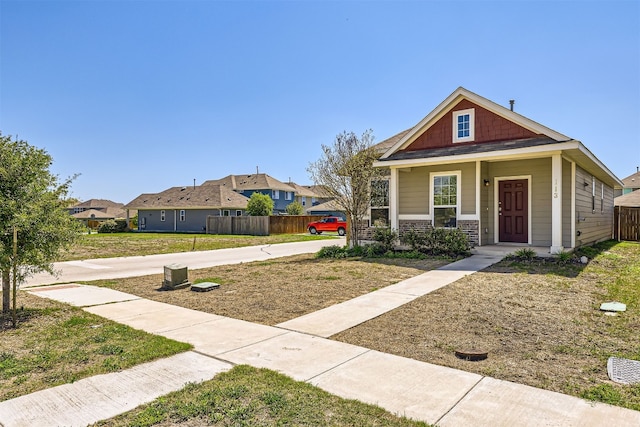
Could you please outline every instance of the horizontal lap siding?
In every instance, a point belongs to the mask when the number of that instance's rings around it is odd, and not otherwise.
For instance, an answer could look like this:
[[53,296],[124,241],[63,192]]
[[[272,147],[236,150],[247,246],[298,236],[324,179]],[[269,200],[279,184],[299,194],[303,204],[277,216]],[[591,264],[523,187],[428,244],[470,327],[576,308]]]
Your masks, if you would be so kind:
[[399,215],[416,215],[420,214],[425,215],[430,213],[430,194],[429,196],[430,184],[429,179],[430,173],[437,172],[450,172],[461,171],[461,214],[475,214],[475,163],[461,163],[463,164],[444,165],[412,168],[408,171],[400,170],[398,174],[400,191],[399,196]]
[[412,168],[408,173],[401,170],[398,174],[400,191],[399,194],[399,214],[405,215],[410,214],[420,214],[425,215],[429,213],[429,175],[426,167]]
[[[609,239],[612,235],[613,225],[613,189],[605,185],[604,211],[601,211],[601,187],[602,183],[596,179],[595,213],[592,208],[592,175],[578,167],[576,171],[576,233],[581,233],[576,238],[576,247],[578,247]],[[587,186],[583,185],[587,182]]]

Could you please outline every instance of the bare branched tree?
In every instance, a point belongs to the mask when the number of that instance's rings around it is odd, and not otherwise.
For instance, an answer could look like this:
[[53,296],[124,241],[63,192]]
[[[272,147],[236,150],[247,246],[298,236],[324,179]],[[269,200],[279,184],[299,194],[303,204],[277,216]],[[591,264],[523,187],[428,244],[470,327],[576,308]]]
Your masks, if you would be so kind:
[[360,240],[358,225],[369,210],[371,195],[370,182],[384,175],[384,171],[373,167],[373,163],[380,155],[373,146],[373,136],[371,130],[367,130],[359,137],[353,132],[344,132],[337,135],[332,146],[322,145],[323,156],[315,162],[311,163],[307,169],[314,184],[322,186],[326,191],[344,211],[350,222],[349,230],[350,244],[359,246]]

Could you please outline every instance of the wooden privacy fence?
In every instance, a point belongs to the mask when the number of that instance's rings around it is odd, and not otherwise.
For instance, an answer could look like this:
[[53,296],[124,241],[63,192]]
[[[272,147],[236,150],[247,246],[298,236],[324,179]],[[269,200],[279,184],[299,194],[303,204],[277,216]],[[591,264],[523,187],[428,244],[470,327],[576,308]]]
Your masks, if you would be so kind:
[[628,207],[616,206],[614,216],[614,237],[619,241],[623,240],[628,241],[640,241],[640,207]]
[[237,216],[225,216],[221,217],[217,216],[207,216],[207,234],[251,235],[289,234],[304,233],[307,231],[306,227],[309,222],[319,220],[323,216],[317,216],[304,215],[300,216]]

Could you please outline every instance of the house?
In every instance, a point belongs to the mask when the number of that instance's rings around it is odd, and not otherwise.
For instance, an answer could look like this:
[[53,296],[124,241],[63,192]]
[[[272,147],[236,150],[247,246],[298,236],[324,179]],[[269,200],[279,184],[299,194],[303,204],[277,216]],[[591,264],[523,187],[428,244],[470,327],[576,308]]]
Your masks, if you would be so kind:
[[614,199],[614,206],[633,207],[640,207],[640,191],[633,191],[619,196]]
[[638,168],[637,172],[623,179],[622,180],[623,185],[621,189],[615,189],[615,197],[627,194],[635,191],[640,190],[640,168]]
[[345,210],[335,200],[331,200],[326,202],[309,207],[305,211],[307,215],[338,216],[336,217],[346,218]]
[[102,199],[90,199],[90,200],[73,205],[68,208],[69,212],[72,216],[85,224],[88,228],[97,228],[101,222],[108,220],[121,219],[126,218],[126,212],[124,208],[124,204]]
[[286,184],[294,189],[294,200],[298,202],[305,209],[311,206],[315,203],[317,204],[318,194],[312,190],[311,186],[303,186],[291,181]]
[[229,175],[221,179],[205,181],[202,185],[204,187],[211,185],[217,185],[232,190],[249,198],[255,192],[257,192],[268,195],[272,198],[274,205],[273,214],[280,214],[286,212],[286,206],[293,202],[296,192],[295,188],[276,179],[264,173],[255,173],[257,174],[237,175]]
[[125,206],[126,209],[136,209],[138,213],[138,229],[142,231],[173,232],[205,232],[207,216],[241,216],[246,214],[248,198],[222,185],[210,184],[205,186],[173,187],[157,194],[142,194]]
[[373,165],[389,169],[387,186],[388,198],[380,197],[377,203],[372,202],[371,215],[389,222],[391,228],[402,232],[409,229],[425,229],[429,227],[457,227],[466,232],[474,245],[512,244],[548,247],[552,254],[611,238],[613,225],[614,186],[622,186],[622,182],[580,142],[542,125],[513,111],[513,102],[508,109],[461,87],[443,101],[416,125],[380,143],[378,147],[383,154]]

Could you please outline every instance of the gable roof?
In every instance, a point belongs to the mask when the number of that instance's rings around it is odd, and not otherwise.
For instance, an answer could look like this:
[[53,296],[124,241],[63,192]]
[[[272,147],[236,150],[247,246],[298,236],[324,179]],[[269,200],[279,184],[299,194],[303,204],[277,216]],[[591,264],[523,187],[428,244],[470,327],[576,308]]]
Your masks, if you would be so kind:
[[291,181],[286,184],[294,188],[296,195],[304,197],[318,197],[318,195],[308,186],[303,186]]
[[151,194],[142,194],[132,201],[125,205],[125,208],[142,209],[213,209],[219,208],[246,209],[248,198],[230,189],[218,184],[210,184],[206,186],[173,187],[159,193]]
[[636,207],[640,207],[640,190],[636,190],[626,194],[619,196],[614,199],[614,206]]
[[640,188],[640,171],[639,171],[635,173],[623,179],[622,178],[623,187],[628,188]]
[[70,207],[71,208],[104,208],[115,207],[122,208],[124,205],[121,203],[114,202],[110,200],[104,199],[92,199],[76,204]]
[[223,178],[216,180],[210,180],[203,182],[202,186],[217,185],[231,189],[235,191],[256,190],[271,190],[294,191],[294,188],[264,173],[257,173],[259,174],[237,175],[229,175]]
[[[379,167],[409,167],[426,165],[459,163],[482,160],[512,160],[546,156],[559,153],[611,187],[618,188],[622,186],[622,182],[580,142],[540,124],[463,88],[459,87],[416,125],[407,131],[403,131],[382,142],[378,146],[389,147],[373,165]],[[417,148],[410,150],[405,150],[430,128],[462,102],[473,104],[495,116],[499,116],[498,120],[505,122],[507,121],[524,130],[528,137],[505,140],[453,144],[431,148]]]

